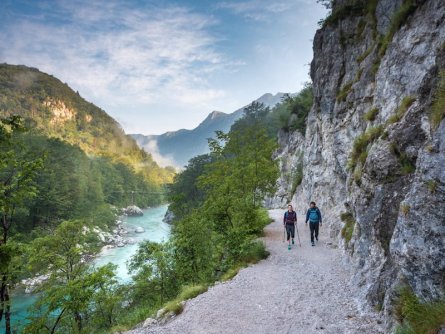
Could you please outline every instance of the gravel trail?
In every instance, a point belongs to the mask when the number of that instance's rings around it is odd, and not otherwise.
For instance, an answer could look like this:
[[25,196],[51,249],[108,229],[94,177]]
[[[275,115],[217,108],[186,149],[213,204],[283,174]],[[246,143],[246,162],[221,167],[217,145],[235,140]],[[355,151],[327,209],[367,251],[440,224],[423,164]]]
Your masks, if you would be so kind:
[[231,281],[216,284],[205,293],[186,302],[183,313],[165,324],[157,324],[133,330],[128,334],[167,334],[171,333],[198,334],[288,333],[303,334],[320,333],[327,334],[356,333],[366,334],[383,333],[380,327],[377,315],[360,315],[353,300],[357,293],[355,289],[350,283],[350,273],[340,260],[340,251],[327,246],[329,240],[321,227],[319,241],[314,248],[310,243],[309,231],[299,215],[298,227],[302,247],[297,246],[298,240],[291,250],[287,250],[287,244],[283,242],[282,210],[272,210],[268,212],[275,221],[266,227],[264,241],[271,254],[267,259],[241,270]]

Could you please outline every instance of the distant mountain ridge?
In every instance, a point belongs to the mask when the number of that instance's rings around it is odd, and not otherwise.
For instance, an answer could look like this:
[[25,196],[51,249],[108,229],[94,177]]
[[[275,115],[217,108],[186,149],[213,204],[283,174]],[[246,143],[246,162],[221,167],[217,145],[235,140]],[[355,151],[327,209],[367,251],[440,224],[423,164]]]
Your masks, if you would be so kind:
[[0,64],[0,117],[6,117],[12,115],[18,115],[24,118],[28,128],[50,137],[58,138],[73,145],[79,146],[89,156],[109,157],[113,162],[120,162],[132,167],[137,172],[142,172],[148,180],[156,184],[171,182],[174,171],[159,167],[149,154],[140,149],[132,137],[125,134],[120,124],[116,121],[103,110],[84,99],[76,92],[56,78],[33,68],[21,65]]
[[[136,140],[137,144],[147,152],[152,154],[153,158],[161,165],[165,166],[170,165],[177,167],[184,167],[192,157],[209,152],[207,139],[213,137],[217,130],[228,132],[232,124],[243,115],[244,106],[230,114],[218,111],[213,111],[195,128],[191,130],[182,129],[165,133],[160,135],[152,135],[130,134]],[[281,102],[284,93],[272,94],[268,93],[263,95],[255,101],[265,104],[267,106],[272,107]]]

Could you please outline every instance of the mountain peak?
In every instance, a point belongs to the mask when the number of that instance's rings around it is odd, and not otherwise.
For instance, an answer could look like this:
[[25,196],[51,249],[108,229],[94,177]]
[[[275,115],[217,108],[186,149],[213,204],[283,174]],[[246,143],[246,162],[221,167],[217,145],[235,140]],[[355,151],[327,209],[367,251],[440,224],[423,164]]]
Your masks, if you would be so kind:
[[217,118],[223,117],[228,115],[229,114],[220,111],[216,111],[216,110],[210,113],[203,122],[210,120],[213,120]]
[[277,94],[267,93],[264,94],[259,98],[255,101],[262,103],[266,105],[266,106],[273,107],[277,104],[281,102],[282,98],[285,94],[286,93],[278,92]]
[[[155,137],[157,146],[155,152],[142,137],[134,136],[140,146],[145,148],[149,152],[154,153],[159,156],[160,155],[174,161],[177,167],[181,167],[186,165],[190,158],[202,154],[209,152],[207,139],[214,137],[216,130],[228,132],[232,124],[243,115],[247,105],[231,113],[226,113],[215,110],[208,114],[206,118],[195,128],[191,130],[185,130],[171,131]],[[276,104],[281,102],[284,93],[270,94],[272,93],[266,93],[256,100],[257,102],[264,103],[265,106],[273,108]]]

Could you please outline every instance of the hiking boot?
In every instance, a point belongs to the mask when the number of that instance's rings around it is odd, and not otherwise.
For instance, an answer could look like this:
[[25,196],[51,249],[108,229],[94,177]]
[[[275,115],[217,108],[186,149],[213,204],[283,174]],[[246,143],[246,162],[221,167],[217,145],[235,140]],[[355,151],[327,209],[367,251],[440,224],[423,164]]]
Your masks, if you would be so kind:
[[312,246],[315,246],[315,243],[313,241],[311,242]]
[[291,245],[289,243],[288,247],[288,250],[291,250]]
[[292,239],[292,246],[294,243],[294,239]]

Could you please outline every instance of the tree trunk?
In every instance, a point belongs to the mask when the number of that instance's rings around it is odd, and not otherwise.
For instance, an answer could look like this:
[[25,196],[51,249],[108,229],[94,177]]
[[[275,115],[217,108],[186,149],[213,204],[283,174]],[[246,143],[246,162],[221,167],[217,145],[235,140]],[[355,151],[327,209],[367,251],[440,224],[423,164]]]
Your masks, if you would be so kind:
[[10,334],[11,332],[10,315],[10,301],[8,288],[7,281],[7,276],[3,274],[2,281],[0,291],[0,322],[5,316],[5,334]]
[[10,334],[11,332],[10,313],[10,301],[8,287],[6,284],[5,295],[5,302],[6,306],[5,317],[5,334]]
[[[7,268],[5,268],[5,272],[1,273],[2,277],[0,292],[0,322],[5,316],[5,334],[11,334],[10,315],[10,302],[8,288],[8,281]],[[2,239],[0,244],[7,244],[9,225],[7,219],[7,215],[3,214],[2,219]]]
[[75,312],[75,319],[79,332],[83,331],[82,330],[82,317],[80,313],[79,312]]
[[62,316],[66,309],[64,308],[61,312],[57,318],[51,331],[51,334],[54,334],[57,326],[58,326],[58,324],[60,321],[62,317]]
[[6,285],[5,283],[6,279],[3,275],[2,282],[0,290],[0,321],[4,320],[3,319],[4,310],[5,300],[5,293]]

